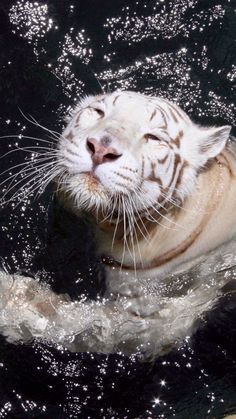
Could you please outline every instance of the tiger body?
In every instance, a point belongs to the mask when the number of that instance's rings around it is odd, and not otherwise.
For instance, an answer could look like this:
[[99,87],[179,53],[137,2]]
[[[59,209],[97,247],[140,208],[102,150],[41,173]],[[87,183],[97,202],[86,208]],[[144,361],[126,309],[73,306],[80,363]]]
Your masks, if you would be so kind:
[[[71,151],[76,154],[75,147],[79,150],[78,166],[81,173],[74,177],[67,174],[67,187],[72,190],[73,202],[71,206],[76,211],[81,208],[95,215],[98,228],[98,248],[113,284],[123,277],[126,283],[129,277],[134,275],[141,278],[153,278],[157,281],[162,277],[188,263],[234,237],[236,233],[235,217],[236,201],[236,186],[235,179],[236,163],[234,145],[229,142],[230,127],[204,128],[195,125],[179,107],[161,98],[154,98],[131,92],[117,92],[110,95],[88,98],[80,104],[63,134],[63,146],[61,150],[68,173],[74,170]],[[87,138],[94,138],[97,142],[109,141],[108,152],[112,146],[119,157],[94,166],[91,157],[91,151],[86,145]],[[117,214],[120,205],[121,220]],[[118,195],[123,198],[116,201]]]
[[[17,277],[15,284],[11,289],[11,301],[15,301],[14,305],[5,304],[4,320],[0,319],[0,328],[10,341],[27,338],[22,327],[10,332],[7,322],[24,325],[31,334],[58,342],[58,336],[63,336],[62,343],[72,350],[88,350],[104,352],[122,351],[127,354],[138,352],[152,358],[168,350],[193,331],[196,320],[205,311],[212,307],[227,278],[218,278],[215,250],[217,247],[224,266],[230,266],[228,242],[232,243],[236,235],[236,163],[234,142],[229,139],[230,126],[203,128],[193,123],[183,110],[166,100],[131,92],[116,92],[114,93],[84,98],[74,111],[58,143],[57,160],[57,180],[59,195],[64,204],[77,214],[85,213],[89,215],[96,231],[98,251],[106,268],[107,298],[102,302],[67,302],[28,278]],[[205,267],[208,274],[193,275],[191,269],[197,265]],[[19,294],[21,297],[19,319]]]

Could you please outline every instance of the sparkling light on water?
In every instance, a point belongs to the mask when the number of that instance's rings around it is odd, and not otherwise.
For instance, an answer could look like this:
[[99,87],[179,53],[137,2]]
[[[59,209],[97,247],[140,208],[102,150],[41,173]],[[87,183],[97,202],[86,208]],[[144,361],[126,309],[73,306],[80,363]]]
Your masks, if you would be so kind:
[[43,38],[48,31],[53,27],[53,19],[48,16],[48,7],[46,3],[42,4],[38,2],[32,2],[30,1],[18,0],[12,7],[9,14],[10,22],[16,27],[13,29],[13,33],[18,33],[20,37],[26,38],[30,42],[38,42],[39,38]]
[[[127,41],[131,43],[138,43],[143,40],[150,38],[155,40],[160,36],[164,39],[170,39],[180,35],[188,38],[192,31],[197,31],[201,32],[216,20],[222,18],[225,12],[222,6],[218,5],[211,8],[206,12],[194,13],[194,8],[198,2],[194,1],[187,1],[185,2],[177,0],[178,1],[165,2],[167,3],[160,6],[162,6],[158,13],[155,13],[156,5],[153,6],[153,13],[147,16],[138,16],[136,11],[130,10],[132,7],[127,6],[123,9],[124,15],[122,16],[112,18],[108,18],[105,27],[109,30],[108,39],[111,44],[115,40]],[[191,16],[186,23],[185,15],[187,10],[191,10]]]

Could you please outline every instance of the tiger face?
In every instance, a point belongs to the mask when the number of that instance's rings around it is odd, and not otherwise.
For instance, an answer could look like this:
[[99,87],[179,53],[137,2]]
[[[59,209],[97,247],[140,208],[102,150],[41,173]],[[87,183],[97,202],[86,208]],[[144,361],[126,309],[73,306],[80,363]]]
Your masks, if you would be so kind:
[[193,190],[198,171],[205,165],[208,160],[213,158],[222,151],[229,136],[230,126],[225,126],[218,128],[205,128],[197,126],[190,119],[178,106],[164,99],[127,91],[95,96],[90,96],[83,99],[75,109],[72,116],[59,141],[58,154],[58,161],[61,167],[60,186],[74,200],[75,207],[92,212],[101,210],[111,216],[118,211],[122,213],[127,207],[130,214],[143,213],[150,214],[151,209],[165,208],[168,202],[182,201]]

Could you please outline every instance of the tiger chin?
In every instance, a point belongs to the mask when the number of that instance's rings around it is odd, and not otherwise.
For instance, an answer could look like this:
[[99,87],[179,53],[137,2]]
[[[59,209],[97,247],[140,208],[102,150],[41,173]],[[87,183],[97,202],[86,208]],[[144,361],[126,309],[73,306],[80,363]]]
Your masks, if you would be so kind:
[[[56,180],[60,198],[67,208],[78,214],[87,213],[95,226],[99,253],[105,266],[107,291],[103,302],[71,302],[59,296],[28,278],[17,277],[11,290],[11,300],[21,292],[21,323],[24,327],[15,327],[13,336],[5,320],[4,326],[0,321],[1,330],[10,341],[15,342],[29,335],[58,343],[58,338],[62,344],[74,351],[122,352],[128,355],[136,353],[147,359],[165,353],[194,331],[199,317],[213,306],[226,282],[214,269],[216,261],[215,249],[220,247],[219,254],[227,259],[228,245],[236,236],[236,159],[234,142],[230,138],[230,126],[212,127],[207,128],[195,124],[179,106],[164,99],[127,91],[87,97],[83,99],[74,110],[58,143],[57,164],[60,172]],[[17,318],[12,313],[12,305],[6,303],[4,316],[17,325]],[[207,268],[207,274],[195,275],[198,266]],[[9,276],[3,274],[6,286]]]

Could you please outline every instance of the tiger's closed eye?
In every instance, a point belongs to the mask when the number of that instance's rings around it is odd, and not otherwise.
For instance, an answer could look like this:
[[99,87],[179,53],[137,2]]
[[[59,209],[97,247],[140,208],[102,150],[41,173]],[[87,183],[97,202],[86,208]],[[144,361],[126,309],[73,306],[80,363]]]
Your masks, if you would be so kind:
[[97,108],[92,108],[100,117],[104,117],[105,116],[105,112],[101,109]]
[[152,140],[161,142],[161,139],[154,135],[149,133],[148,133],[144,135],[144,137],[148,142],[148,140]]

